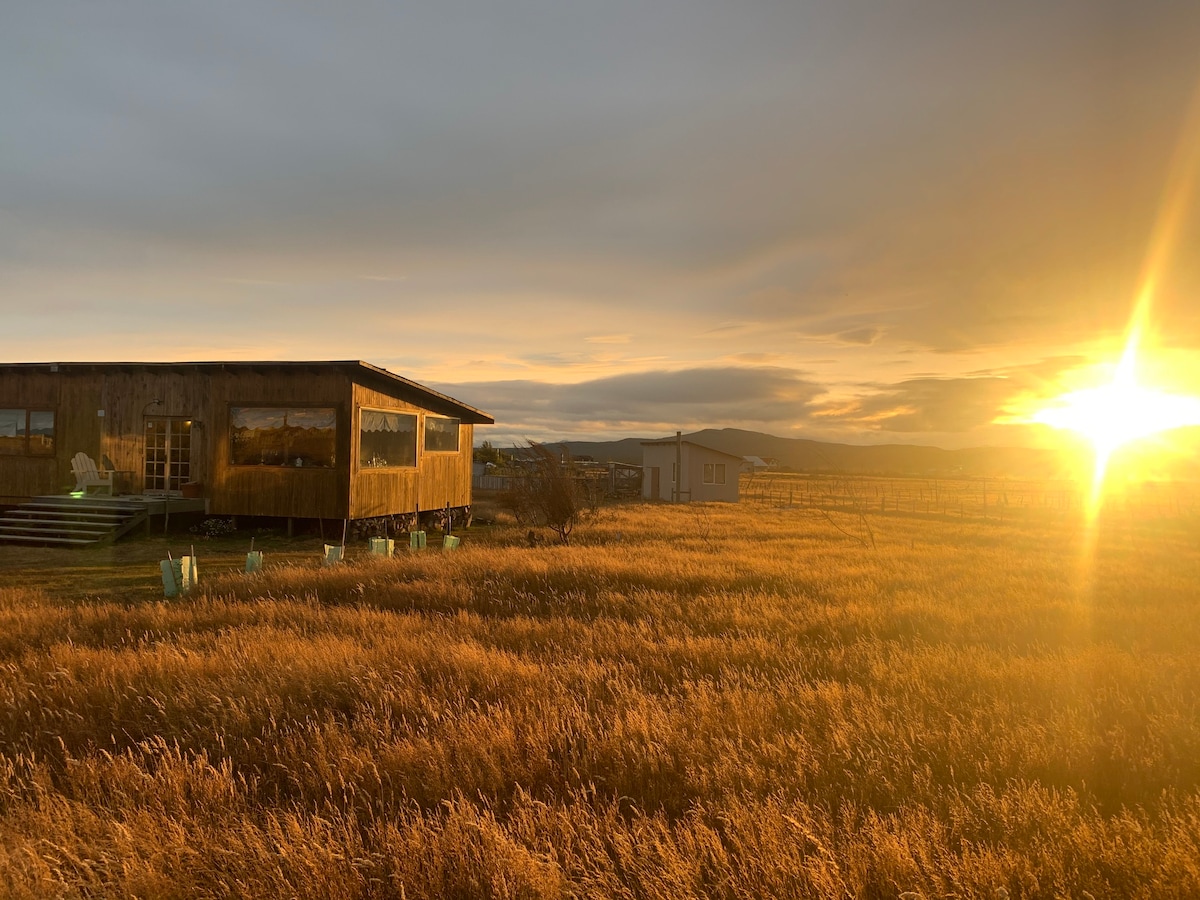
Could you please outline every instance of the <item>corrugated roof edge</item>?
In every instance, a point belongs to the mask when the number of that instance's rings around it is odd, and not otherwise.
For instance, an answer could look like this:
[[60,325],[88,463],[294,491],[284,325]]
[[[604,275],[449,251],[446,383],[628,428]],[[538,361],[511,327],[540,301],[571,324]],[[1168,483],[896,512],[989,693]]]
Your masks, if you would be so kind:
[[[741,461],[743,457],[686,439],[682,439],[680,443],[687,444],[714,453],[722,455]],[[676,444],[676,438],[645,441],[640,442],[642,446],[670,446]]]
[[228,360],[224,361],[194,361],[160,362],[121,361],[0,363],[0,369],[45,369],[61,371],[67,369],[117,369],[133,367],[150,369],[157,368],[285,368],[319,367],[342,368],[357,380],[371,379],[388,387],[400,387],[435,401],[442,409],[434,410],[454,415],[469,424],[494,424],[494,417],[463,402],[378,366],[359,360],[279,361]]

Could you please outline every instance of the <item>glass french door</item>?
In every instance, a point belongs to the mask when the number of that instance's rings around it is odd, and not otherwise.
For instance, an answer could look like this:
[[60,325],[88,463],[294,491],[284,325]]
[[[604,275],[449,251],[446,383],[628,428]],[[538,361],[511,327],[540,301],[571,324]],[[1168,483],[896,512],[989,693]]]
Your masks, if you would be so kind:
[[179,492],[183,483],[190,481],[191,420],[149,416],[146,420],[145,438],[144,490],[148,493]]

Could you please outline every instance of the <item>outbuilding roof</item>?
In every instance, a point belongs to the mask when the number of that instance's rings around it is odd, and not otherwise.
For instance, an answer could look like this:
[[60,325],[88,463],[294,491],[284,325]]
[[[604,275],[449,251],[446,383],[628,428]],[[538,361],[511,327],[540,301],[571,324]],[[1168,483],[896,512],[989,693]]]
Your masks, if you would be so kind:
[[[720,455],[735,460],[740,463],[743,459],[742,457],[685,439],[679,441],[679,443],[686,444],[708,452]],[[661,439],[641,442],[641,446],[672,446],[677,443],[677,439],[673,438]]]

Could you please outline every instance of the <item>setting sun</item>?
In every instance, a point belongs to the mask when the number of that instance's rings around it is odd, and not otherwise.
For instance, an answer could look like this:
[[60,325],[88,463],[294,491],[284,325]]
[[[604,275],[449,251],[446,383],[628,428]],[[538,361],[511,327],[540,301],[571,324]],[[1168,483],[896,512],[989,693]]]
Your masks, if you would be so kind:
[[1098,501],[1110,457],[1121,446],[1164,431],[1200,424],[1200,397],[1175,394],[1138,384],[1135,371],[1137,360],[1137,332],[1135,328],[1111,383],[1089,389],[1073,391],[1062,395],[1030,417],[1030,421],[1072,431],[1085,437],[1092,445],[1094,456],[1092,483],[1092,506]]
[[1200,399],[1162,392],[1132,383],[1115,382],[1097,388],[1072,392],[1058,398],[1053,405],[1033,415],[1033,421],[1077,432],[1089,440],[1098,454],[1107,455],[1123,444],[1163,431],[1186,426],[1200,424]]

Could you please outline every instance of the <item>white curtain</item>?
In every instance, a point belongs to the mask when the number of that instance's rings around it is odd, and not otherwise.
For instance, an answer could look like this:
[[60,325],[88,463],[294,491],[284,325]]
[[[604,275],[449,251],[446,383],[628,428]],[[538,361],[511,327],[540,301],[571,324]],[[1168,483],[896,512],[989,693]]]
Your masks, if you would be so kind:
[[415,432],[416,416],[406,414],[390,413],[366,409],[361,409],[361,431],[366,432],[389,432],[393,433],[408,432]]

